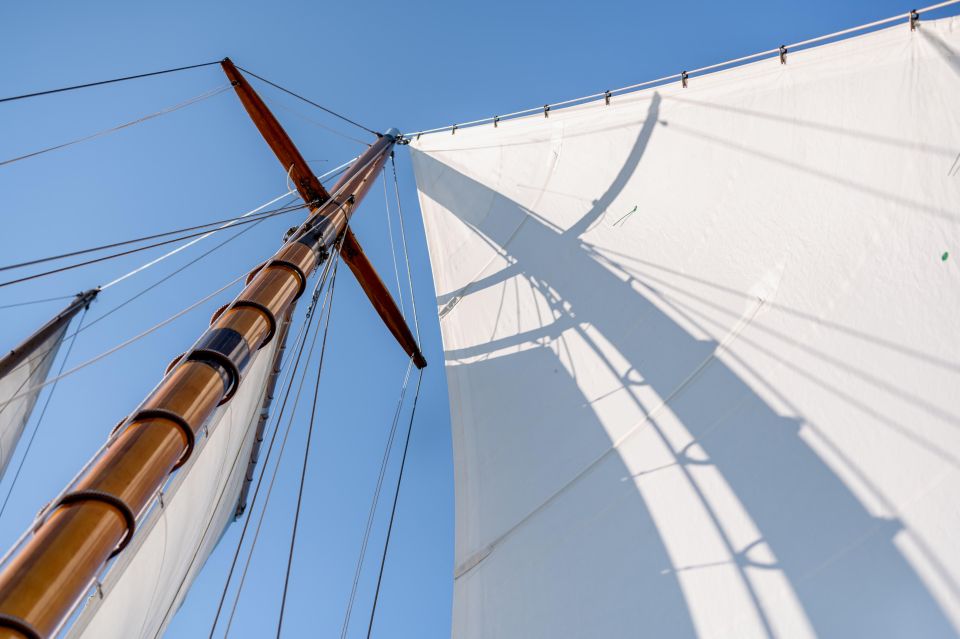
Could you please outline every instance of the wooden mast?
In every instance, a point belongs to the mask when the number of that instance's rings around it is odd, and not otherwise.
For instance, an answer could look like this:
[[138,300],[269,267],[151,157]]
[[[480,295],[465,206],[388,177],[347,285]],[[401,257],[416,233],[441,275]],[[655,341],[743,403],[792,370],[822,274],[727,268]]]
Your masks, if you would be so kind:
[[222,64],[255,123],[290,173],[311,209],[311,216],[269,261],[254,271],[237,299],[215,318],[190,352],[186,353],[109,441],[108,445],[62,497],[45,509],[44,517],[0,571],[0,639],[44,638],[56,633],[97,578],[107,561],[125,547],[135,530],[138,515],[148,507],[171,473],[191,456],[195,436],[219,405],[229,401],[242,379],[254,352],[272,340],[280,318],[290,311],[305,288],[308,276],[324,261],[343,237],[343,254],[365,290],[396,337],[420,368],[427,365],[392,299],[366,258],[347,227],[350,216],[371,186],[391,152],[399,134],[393,130],[381,135],[336,182],[332,198],[314,177],[284,131],[228,59]]

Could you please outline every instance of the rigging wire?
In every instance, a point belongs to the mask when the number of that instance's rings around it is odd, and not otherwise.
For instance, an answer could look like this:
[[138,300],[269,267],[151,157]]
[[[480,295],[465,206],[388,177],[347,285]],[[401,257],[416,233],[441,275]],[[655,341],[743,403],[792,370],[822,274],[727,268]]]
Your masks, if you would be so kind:
[[[252,497],[248,503],[247,510],[248,515],[244,522],[218,604],[214,619],[212,623],[209,638],[212,639],[222,611],[243,542],[245,538],[263,479],[266,469],[270,462],[273,449],[294,381],[312,325],[311,321],[315,307],[321,291],[321,284],[324,278],[320,277],[315,285],[311,300],[298,333],[293,342],[293,347],[296,351],[296,356],[292,367],[286,366],[285,377],[280,387],[284,395],[280,408],[273,420],[274,426],[266,453],[263,458],[258,479]],[[239,587],[242,588],[243,579]]]
[[[45,257],[8,265],[0,266],[0,272],[38,264],[127,245],[149,240],[206,228],[243,219],[243,216],[238,216],[173,230],[116,242]],[[257,220],[290,211],[305,208],[306,204],[286,205],[260,213],[248,219]]]
[[[257,220],[252,224],[188,262],[173,271],[152,284],[146,287],[78,329],[64,339],[68,339],[81,332],[87,330],[155,288],[227,244],[256,227],[262,220]],[[11,372],[15,371],[42,356],[48,351],[40,353],[35,353],[13,368]]]
[[131,121],[102,130],[73,140],[15,157],[0,161],[0,166],[8,165],[23,160],[31,158],[97,138],[102,137],[109,134],[176,111],[220,94],[232,88],[231,85],[226,85],[189,99],[185,101]]
[[64,92],[85,88],[142,78],[172,73],[176,72],[219,64],[221,61],[216,61],[173,68],[159,71],[151,72],[128,76],[71,86],[3,98],[0,98],[0,103]]
[[382,180],[384,192],[388,234],[396,280],[400,311],[405,320],[402,289],[400,282],[399,273],[397,262],[394,238],[392,227],[391,214],[388,194],[387,191],[387,181],[385,167],[382,170]]
[[[55,382],[46,396],[43,406],[35,423],[30,436],[8,488],[0,509],[0,520],[1,520],[21,473],[22,469],[41,426],[45,415],[57,387]],[[76,342],[76,337],[80,327],[82,327],[89,308],[85,306],[78,322],[78,330],[72,335],[64,357],[61,362],[57,375],[62,374]]]
[[412,358],[408,363],[386,443],[384,449],[375,489],[368,512],[368,516],[355,568],[354,575],[341,629],[340,639],[346,639],[349,626],[367,548],[372,531],[374,517],[379,504],[379,500],[387,467],[394,442],[403,403],[407,390],[413,363]]
[[364,130],[380,138],[382,134],[332,110],[308,99],[265,78],[247,69],[237,65],[237,68],[251,76],[256,78],[269,85],[303,101],[323,111],[340,119]]
[[420,368],[409,421],[394,494],[390,517],[383,549],[375,592],[370,614],[367,633],[367,639],[371,638],[374,620],[383,578],[384,569],[395,519],[398,500],[410,442],[416,408],[419,396],[423,374],[423,369]]
[[400,231],[404,256],[406,267],[410,298],[418,348],[421,346],[420,332],[414,293],[411,267],[402,212],[400,193],[395,160],[395,156],[391,152],[391,162],[393,171],[394,187],[396,198],[398,216],[400,224]]
[[[199,231],[139,247],[125,250],[72,264],[6,281],[0,283],[0,287],[3,287],[36,279],[90,265],[110,260],[192,238],[203,237],[208,237],[213,234],[231,227],[255,223],[267,218],[292,212],[305,207],[307,205],[302,205],[263,215],[260,219],[239,219],[229,224],[221,226],[211,230]],[[122,280],[119,279],[98,288],[103,290]]]
[[278,618],[276,637],[280,639],[281,635],[293,558],[294,554],[300,514],[311,445],[317,409],[320,382],[322,374],[326,346],[333,306],[336,278],[339,265],[339,260],[334,264],[328,296],[330,301],[327,311],[323,334],[314,391],[306,442],[304,450],[296,507],[292,528],[280,610]]
[[194,303],[138,334],[68,370],[67,371],[15,395],[0,403],[0,409],[20,398],[79,371],[138,341],[196,308],[246,277],[248,273],[243,273],[238,277]]
[[[281,405],[258,479],[248,506],[248,513],[231,564],[209,636],[212,639],[216,628],[243,543],[256,506],[262,484],[283,418],[299,365],[304,347],[309,336],[310,326],[306,324],[307,328],[299,348],[296,359],[287,380],[287,385]],[[306,375],[304,370],[292,407],[292,412],[287,424],[278,454],[278,458],[265,497],[265,503],[261,511],[233,601],[224,637],[228,635],[260,531],[279,467],[280,460],[283,455]],[[326,281],[332,261],[338,258],[338,252],[334,251],[326,263],[323,272],[317,281],[305,319],[305,323],[313,317],[320,318],[327,303],[326,297],[318,314],[314,315],[316,303]],[[315,333],[305,367],[311,361],[316,339]]]
[[370,146],[369,142],[351,136],[331,127],[325,125],[318,121],[313,119],[286,105],[279,101],[267,98],[263,99],[274,107],[278,107],[311,124],[343,138],[366,146]]
[[63,295],[65,296],[60,296],[40,299],[20,302],[3,305],[0,305],[0,310],[23,306],[62,300],[74,298],[76,295]]

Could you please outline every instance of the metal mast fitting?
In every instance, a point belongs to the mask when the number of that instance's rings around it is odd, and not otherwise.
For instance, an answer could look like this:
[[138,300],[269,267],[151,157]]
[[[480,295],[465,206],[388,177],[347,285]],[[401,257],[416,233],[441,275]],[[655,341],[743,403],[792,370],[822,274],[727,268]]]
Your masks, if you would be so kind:
[[[111,437],[106,446],[59,499],[50,505],[26,539],[14,550],[0,572],[0,639],[38,639],[55,634],[100,574],[109,558],[121,552],[132,536],[139,516],[146,510],[174,470],[190,458],[194,440],[219,405],[229,401],[242,381],[253,354],[273,339],[280,319],[285,317],[305,289],[308,277],[327,257],[336,243],[344,236],[343,255],[369,295],[377,292],[377,283],[386,290],[347,229],[347,222],[389,157],[398,135],[394,130],[379,137],[338,180],[331,197],[306,168],[297,150],[255,93],[227,60],[223,63],[248,111],[296,182],[302,195],[311,205],[311,215],[272,258],[253,271],[239,297],[214,318],[195,346],[171,367],[157,387]],[[399,312],[388,296],[373,300],[381,316]],[[403,345],[419,365],[426,365],[412,337]],[[403,337],[406,326],[388,323],[394,334]]]

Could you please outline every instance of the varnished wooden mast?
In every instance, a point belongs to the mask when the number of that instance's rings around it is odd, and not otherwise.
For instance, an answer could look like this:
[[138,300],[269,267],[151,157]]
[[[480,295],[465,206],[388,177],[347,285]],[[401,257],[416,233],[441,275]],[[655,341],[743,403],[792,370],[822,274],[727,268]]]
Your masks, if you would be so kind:
[[[397,139],[390,131],[382,136],[347,170],[333,189],[333,199],[305,173],[294,174],[303,195],[312,205],[312,214],[276,255],[253,273],[236,301],[216,317],[194,347],[171,368],[154,391],[114,434],[105,450],[58,501],[47,508],[42,522],[15,552],[0,573],[0,639],[47,638],[63,624],[78,601],[85,595],[110,557],[122,551],[133,534],[138,516],[148,507],[173,470],[190,458],[196,435],[219,405],[228,402],[241,382],[254,353],[272,340],[278,323],[306,288],[307,278],[328,255],[346,230],[347,221],[378,175]],[[279,124],[267,141],[290,156],[293,166],[303,162]],[[241,77],[236,86],[259,100]],[[421,366],[425,364],[411,337],[412,353]],[[275,122],[263,106],[267,118],[256,124]]]

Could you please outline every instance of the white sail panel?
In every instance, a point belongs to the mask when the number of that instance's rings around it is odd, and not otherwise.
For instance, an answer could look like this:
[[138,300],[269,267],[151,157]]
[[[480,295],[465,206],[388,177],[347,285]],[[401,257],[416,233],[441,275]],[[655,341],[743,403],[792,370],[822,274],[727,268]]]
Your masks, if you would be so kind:
[[58,323],[50,332],[12,365],[7,373],[0,377],[0,404],[11,401],[0,408],[0,476],[4,473],[39,397],[43,389],[38,387],[45,381],[57,356],[69,323],[69,319]]
[[456,487],[456,545],[453,636],[461,639],[698,636],[955,636],[960,626],[960,401],[960,269],[960,65],[960,19],[950,18],[908,29],[907,24],[788,55],[785,66],[775,58],[678,83],[535,116],[423,136],[410,144],[435,281],[451,403]]
[[147,639],[161,636],[185,597],[191,584],[234,516],[248,463],[270,375],[274,368],[277,349],[283,335],[279,335],[258,352],[235,396],[211,419],[207,436],[198,437],[194,454],[178,472],[163,496],[163,507],[154,507],[139,524],[135,536],[108,572],[102,587],[103,598],[93,594],[67,635],[87,639]]

